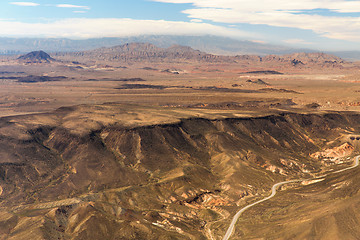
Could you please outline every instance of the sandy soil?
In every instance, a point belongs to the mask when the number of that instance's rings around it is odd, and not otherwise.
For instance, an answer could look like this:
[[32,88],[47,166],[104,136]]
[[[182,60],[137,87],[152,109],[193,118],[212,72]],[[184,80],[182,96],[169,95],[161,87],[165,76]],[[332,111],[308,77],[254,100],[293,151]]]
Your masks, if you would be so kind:
[[[249,69],[234,64],[206,65],[180,63],[176,64],[157,63],[147,64],[131,64],[108,67],[88,62],[82,64],[76,69],[73,64],[61,62],[49,64],[38,64],[24,65],[11,60],[1,60],[0,65],[0,116],[18,115],[30,113],[50,111],[63,106],[69,106],[81,104],[97,104],[107,102],[134,103],[183,107],[196,104],[205,108],[207,104],[231,103],[262,102],[257,108],[262,108],[270,102],[290,99],[296,104],[290,108],[301,109],[314,109],[317,103],[317,110],[351,110],[358,111],[360,103],[360,75],[358,70],[334,69],[315,70],[303,69],[282,69],[283,75],[257,74],[244,74],[243,72]],[[27,83],[18,81],[15,77],[23,77],[28,75],[56,77],[63,76],[68,77],[60,81]],[[175,69],[179,74],[163,72],[164,69]],[[269,85],[253,83],[259,79],[263,81]],[[275,108],[282,104],[271,103],[271,107]],[[125,81],[136,77],[142,81],[131,80]]]

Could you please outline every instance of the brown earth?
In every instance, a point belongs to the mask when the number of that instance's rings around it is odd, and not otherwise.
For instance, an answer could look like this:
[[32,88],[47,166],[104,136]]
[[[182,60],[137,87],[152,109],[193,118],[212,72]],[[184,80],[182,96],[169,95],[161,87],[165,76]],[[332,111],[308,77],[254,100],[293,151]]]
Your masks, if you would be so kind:
[[[130,45],[73,54],[59,54],[52,56],[58,61],[43,64],[37,63],[18,62],[15,57],[3,57],[0,62],[0,187],[0,239],[212,239],[221,239],[233,214],[242,206],[268,195],[271,187],[276,182],[296,178],[309,178],[349,166],[352,162],[351,156],[358,153],[357,137],[360,130],[359,106],[351,103],[359,102],[360,78],[357,64],[345,62],[335,57],[322,54],[302,54],[287,56],[268,56],[260,60],[257,56],[221,57],[178,46],[163,50],[147,44]],[[245,212],[234,234],[234,238],[298,239],[358,239],[360,234],[356,226],[359,215],[356,206],[358,201],[356,173],[354,169],[305,186],[286,186],[271,201]],[[337,161],[327,160],[335,156]]]

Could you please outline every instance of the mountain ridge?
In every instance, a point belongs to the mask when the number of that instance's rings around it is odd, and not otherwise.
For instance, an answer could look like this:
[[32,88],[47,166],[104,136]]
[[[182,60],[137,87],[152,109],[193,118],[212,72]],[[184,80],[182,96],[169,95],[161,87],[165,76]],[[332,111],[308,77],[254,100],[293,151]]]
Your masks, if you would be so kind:
[[150,43],[126,43],[126,44],[110,47],[109,48],[103,47],[98,49],[79,52],[67,53],[57,53],[57,56],[62,57],[66,57],[70,59],[80,57],[94,60],[130,62],[165,62],[169,63],[182,62],[199,62],[222,63],[241,63],[249,65],[254,64],[265,64],[270,65],[281,64],[285,66],[302,67],[310,67],[314,66],[321,67],[342,67],[342,64],[348,63],[336,56],[324,53],[296,53],[284,55],[267,55],[263,57],[255,55],[242,55],[230,56],[216,55],[200,51],[187,46],[175,45],[166,48],[162,48]]
[[[259,43],[243,40],[238,40],[230,38],[214,36],[196,36],[150,35],[143,36],[116,38],[99,38],[80,40],[75,40],[63,38],[0,38],[0,54],[10,55],[21,54],[32,51],[35,49],[41,49],[48,52],[70,52],[83,51],[105,47],[109,47],[124,44],[128,42],[148,42],[160,47],[169,47],[176,44],[188,46],[209,53],[219,55],[258,55],[263,56],[272,54],[281,55],[299,52],[316,52],[317,50],[302,48],[295,48],[284,46]],[[325,51],[350,60],[360,60],[360,51]]]

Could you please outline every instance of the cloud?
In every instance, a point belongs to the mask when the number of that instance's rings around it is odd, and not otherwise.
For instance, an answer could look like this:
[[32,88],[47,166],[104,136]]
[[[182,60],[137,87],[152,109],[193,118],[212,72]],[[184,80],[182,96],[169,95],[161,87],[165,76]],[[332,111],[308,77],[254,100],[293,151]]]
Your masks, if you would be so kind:
[[267,42],[266,41],[258,40],[251,40],[251,42],[262,44],[266,44]]
[[201,23],[204,22],[200,19],[192,19],[189,21],[197,23]]
[[[278,27],[285,27],[310,30],[322,36],[329,38],[354,41],[360,41],[360,17],[354,17],[355,14],[360,12],[360,1],[334,0],[310,0],[294,1],[274,0],[270,1],[266,0],[259,0],[255,1],[245,0],[155,0],[152,1],[171,3],[190,3],[195,7],[182,11],[192,19],[198,19],[209,20],[218,23],[225,23],[232,24],[236,23],[261,24]],[[316,10],[321,9],[333,12],[332,16],[311,13],[311,10]],[[352,15],[347,15],[347,13],[352,13]]]
[[297,0],[293,1],[275,0],[270,1],[266,0],[259,0],[255,1],[245,0],[210,0],[212,1],[204,0],[151,0],[156,2],[173,3],[185,3],[192,4],[198,8],[211,8],[232,9],[244,11],[259,11],[264,12],[281,10],[282,11],[295,11],[303,10],[324,9],[328,9],[337,12],[347,13],[352,12],[359,12],[360,6],[360,1],[336,0],[303,0],[301,1]]
[[288,27],[309,30],[311,30],[320,35],[330,38],[355,41],[360,41],[360,17],[332,17],[316,15],[298,14],[293,14],[286,12],[264,12],[254,13],[246,12],[239,14],[239,11],[228,9],[219,9],[211,8],[209,9],[191,9],[183,11],[186,13],[192,18],[196,18],[210,20],[215,22],[230,23],[238,23],[261,24],[279,27]]
[[239,38],[244,37],[256,38],[259,36],[235,29],[228,28],[205,23],[184,22],[159,20],[139,20],[129,19],[107,18],[96,19],[84,18],[74,18],[70,19],[67,19],[44,23],[28,23],[13,21],[0,21],[1,36],[18,37],[54,37],[77,38],[114,37],[136,36],[149,34],[166,35],[195,35],[197,36],[209,34],[215,35],[219,35],[219,33],[224,36]]
[[296,45],[301,44],[305,44],[307,45],[314,44],[303,39],[287,39],[282,41],[284,42],[284,43]]
[[[50,7],[67,8],[74,8],[81,9],[90,10],[90,7],[88,6],[84,6],[68,4],[55,4],[57,5],[49,4],[44,5]],[[20,6],[39,6],[40,4],[32,2],[10,2],[10,4]]]
[[32,2],[10,2],[10,4],[20,6],[39,6],[40,4]]
[[79,8],[88,10],[91,8],[87,6],[83,6],[68,4],[57,4],[56,7],[63,8]]

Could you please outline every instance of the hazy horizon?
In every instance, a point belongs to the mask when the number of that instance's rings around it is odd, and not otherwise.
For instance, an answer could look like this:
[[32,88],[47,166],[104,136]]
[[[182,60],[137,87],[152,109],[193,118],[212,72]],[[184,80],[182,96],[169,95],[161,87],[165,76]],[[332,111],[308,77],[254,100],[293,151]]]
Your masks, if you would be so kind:
[[202,0],[145,0],[123,1],[108,0],[99,2],[92,0],[87,1],[83,0],[63,2],[59,1],[50,3],[44,0],[36,1],[4,1],[0,3],[1,14],[0,25],[2,30],[0,37],[25,38],[55,38],[84,39],[108,37],[128,37],[144,35],[175,35],[198,36],[211,35],[229,37],[238,40],[246,40],[259,43],[288,46],[288,47],[313,49],[325,51],[341,51],[360,50],[359,42],[360,38],[360,1],[335,1],[319,0],[299,1],[288,3],[282,1],[268,2],[262,0],[258,2],[225,0],[206,1]]

